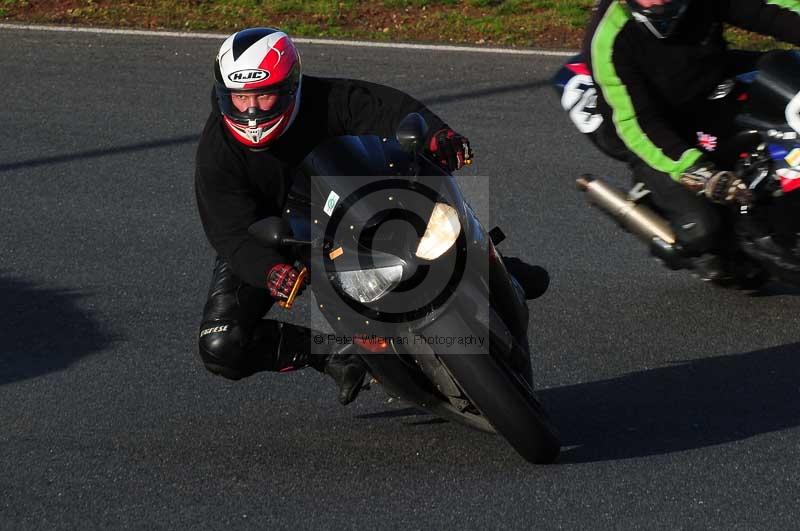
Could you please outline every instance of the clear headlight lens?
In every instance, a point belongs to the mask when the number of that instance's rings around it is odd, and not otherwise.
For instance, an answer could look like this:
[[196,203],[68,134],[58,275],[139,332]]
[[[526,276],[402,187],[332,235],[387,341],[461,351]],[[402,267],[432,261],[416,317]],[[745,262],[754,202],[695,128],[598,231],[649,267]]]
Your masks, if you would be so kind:
[[416,253],[417,257],[427,260],[434,260],[438,258],[446,252],[453,246],[461,232],[461,227],[456,210],[450,206],[442,203],[437,203],[432,212],[425,232],[419,243]]
[[378,300],[399,284],[402,278],[403,268],[400,264],[393,266],[371,269],[348,271],[339,271],[333,274],[332,279],[335,284],[350,297],[362,303],[370,303]]

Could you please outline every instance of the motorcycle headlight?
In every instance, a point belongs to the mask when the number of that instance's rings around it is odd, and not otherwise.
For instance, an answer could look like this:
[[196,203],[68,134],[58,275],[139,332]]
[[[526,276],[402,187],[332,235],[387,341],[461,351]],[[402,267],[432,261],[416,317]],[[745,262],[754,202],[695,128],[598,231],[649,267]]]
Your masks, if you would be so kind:
[[381,268],[347,271],[336,271],[331,277],[333,282],[345,293],[352,298],[362,303],[369,303],[379,300],[400,283],[402,278],[403,268],[400,264]]
[[427,260],[434,260],[440,257],[453,246],[461,232],[461,227],[456,210],[447,204],[437,203],[432,212],[425,232],[421,240],[415,253],[417,257]]

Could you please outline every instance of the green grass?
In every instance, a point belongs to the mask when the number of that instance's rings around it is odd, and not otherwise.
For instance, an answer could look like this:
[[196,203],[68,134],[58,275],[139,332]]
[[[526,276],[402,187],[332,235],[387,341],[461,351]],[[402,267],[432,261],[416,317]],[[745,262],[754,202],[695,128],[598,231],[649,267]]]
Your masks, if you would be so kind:
[[[21,22],[178,29],[231,32],[242,27],[268,25],[280,27],[297,36],[353,38],[381,40],[466,43],[472,44],[573,49],[578,46],[596,0],[0,0],[0,20]],[[763,49],[777,46],[774,41],[735,31],[729,35],[736,46]]]

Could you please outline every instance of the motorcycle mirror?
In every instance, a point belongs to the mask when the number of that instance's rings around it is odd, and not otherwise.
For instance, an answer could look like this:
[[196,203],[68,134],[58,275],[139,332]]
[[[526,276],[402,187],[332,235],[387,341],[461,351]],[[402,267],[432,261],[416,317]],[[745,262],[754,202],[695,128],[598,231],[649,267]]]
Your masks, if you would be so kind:
[[410,113],[402,119],[398,126],[396,134],[396,138],[403,150],[409,153],[416,153],[418,149],[425,140],[428,133],[428,126],[424,118],[418,113]]
[[248,227],[248,233],[254,237],[259,243],[267,247],[280,247],[284,242],[284,240],[293,236],[292,231],[287,221],[281,217],[273,216],[257,221]]

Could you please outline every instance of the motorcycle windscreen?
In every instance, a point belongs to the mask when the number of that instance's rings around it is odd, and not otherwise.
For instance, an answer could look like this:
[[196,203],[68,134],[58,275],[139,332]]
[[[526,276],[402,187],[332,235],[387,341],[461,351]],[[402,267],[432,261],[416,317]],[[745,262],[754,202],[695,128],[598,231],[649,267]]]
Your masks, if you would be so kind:
[[800,52],[794,51],[779,51],[766,54],[758,63],[759,72],[749,91],[750,103],[750,114],[759,120],[766,123],[779,130],[785,130],[787,125],[800,134]]
[[[419,187],[432,188],[438,194],[449,189],[442,185],[442,178],[448,175],[424,158],[416,165],[411,155],[402,150],[396,140],[370,136],[344,136],[330,139],[316,147],[302,162],[300,169],[308,184],[308,200],[311,206],[309,213],[311,225],[327,225],[330,218],[343,215],[341,211],[346,210],[347,222],[368,233],[371,227],[382,224],[388,216],[397,214],[389,211],[401,209],[430,216],[430,201],[418,194],[391,194],[392,190],[398,189],[403,190],[420,182]],[[384,232],[383,237],[403,237],[404,233],[399,231],[394,235]],[[425,179],[429,174],[436,179]],[[353,246],[360,242],[352,241]]]

